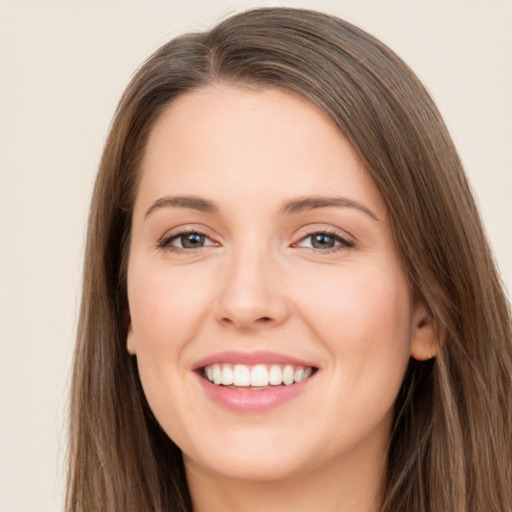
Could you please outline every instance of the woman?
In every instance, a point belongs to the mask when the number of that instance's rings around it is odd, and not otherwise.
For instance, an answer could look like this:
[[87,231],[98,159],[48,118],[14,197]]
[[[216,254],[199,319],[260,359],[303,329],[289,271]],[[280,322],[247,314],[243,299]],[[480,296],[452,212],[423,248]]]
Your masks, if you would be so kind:
[[460,161],[436,107],[411,71],[386,46],[348,23],[316,12],[287,9],[260,9],[233,16],[208,32],[181,36],[159,49],[136,74],[120,102],[102,159],[91,208],[72,396],[68,511],[121,510],[227,510],[502,511],[512,509],[511,473],[512,411],[511,403],[512,341],[510,314]]

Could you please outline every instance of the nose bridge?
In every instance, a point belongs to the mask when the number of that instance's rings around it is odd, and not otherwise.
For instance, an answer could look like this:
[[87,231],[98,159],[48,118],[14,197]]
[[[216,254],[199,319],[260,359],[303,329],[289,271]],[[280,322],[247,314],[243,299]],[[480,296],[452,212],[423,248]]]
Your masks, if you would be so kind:
[[259,326],[279,325],[284,321],[287,315],[287,307],[282,288],[279,284],[279,275],[276,258],[271,248],[262,244],[260,240],[248,240],[232,249],[225,278],[219,298],[218,319],[224,323],[234,325],[242,329],[250,329]]

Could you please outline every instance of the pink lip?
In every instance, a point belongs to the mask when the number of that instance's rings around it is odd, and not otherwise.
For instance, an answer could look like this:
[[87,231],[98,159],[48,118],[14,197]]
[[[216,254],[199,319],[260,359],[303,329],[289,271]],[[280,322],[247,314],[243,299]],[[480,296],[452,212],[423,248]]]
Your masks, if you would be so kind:
[[309,366],[314,367],[314,365],[306,361],[302,360],[283,354],[267,351],[246,352],[236,351],[225,351],[210,355],[198,361],[194,364],[192,369],[195,371],[206,366],[222,363],[251,365],[262,364],[289,364],[295,366]]
[[198,373],[196,373],[198,381],[209,398],[219,405],[231,411],[242,413],[255,413],[268,411],[281,405],[293,399],[306,390],[315,375],[313,375],[304,381],[287,386],[283,385],[255,391],[247,390],[233,389],[219,385],[215,385],[204,378]]
[[317,367],[309,362],[282,354],[265,351],[246,353],[238,351],[225,351],[208,356],[196,362],[193,367],[198,381],[208,397],[214,402],[224,408],[234,412],[245,413],[251,413],[264,412],[277,407],[291,400],[306,391],[316,374],[301,382],[286,386],[282,385],[260,390],[241,390],[213,384],[203,377],[200,370],[206,366],[218,363],[254,365],[259,364],[289,364],[294,366]]

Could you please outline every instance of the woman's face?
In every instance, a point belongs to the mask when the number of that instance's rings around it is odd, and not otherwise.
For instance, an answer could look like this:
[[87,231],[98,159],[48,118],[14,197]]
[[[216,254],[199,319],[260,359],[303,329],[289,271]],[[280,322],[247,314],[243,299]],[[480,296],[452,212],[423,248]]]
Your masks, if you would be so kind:
[[222,86],[207,87],[181,96],[163,113],[150,134],[134,209],[128,271],[129,323],[128,348],[136,356],[142,383],[148,402],[161,426],[182,450],[187,470],[231,477],[253,479],[283,478],[327,467],[358,467],[384,460],[394,404],[412,350],[421,345],[425,321],[423,308],[414,308],[405,275],[395,249],[385,204],[350,143],[315,106],[284,91]]

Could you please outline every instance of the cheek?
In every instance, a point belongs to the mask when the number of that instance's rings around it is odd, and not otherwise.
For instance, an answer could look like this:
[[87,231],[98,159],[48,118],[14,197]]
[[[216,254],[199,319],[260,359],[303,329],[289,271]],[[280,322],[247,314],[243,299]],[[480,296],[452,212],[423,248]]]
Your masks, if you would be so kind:
[[206,311],[211,293],[205,285],[208,281],[198,273],[168,268],[146,268],[138,273],[136,266],[129,275],[128,288],[128,297],[133,333],[137,351],[146,350],[165,352],[171,349],[175,352],[184,343],[194,337],[201,324],[201,320]]
[[343,372],[345,379],[350,379],[354,386],[361,379],[365,378],[369,382],[380,380],[390,379],[399,386],[408,361],[412,332],[412,310],[408,286],[402,272],[383,271],[366,267],[365,272],[357,272],[357,269],[343,269],[336,278],[325,279],[321,288],[316,289],[322,293],[311,294],[311,282],[300,292],[302,297],[302,310],[308,324],[333,355],[333,361]]
[[197,336],[204,323],[204,317],[210,309],[208,306],[210,293],[201,283],[206,277],[183,269],[147,265],[138,267],[134,262],[129,270],[128,281],[128,295],[133,339],[140,379],[148,402],[159,422],[171,438],[181,439],[188,429],[182,419],[183,413],[189,406],[191,398],[184,393],[183,380],[189,372],[184,355]]
[[364,273],[344,269],[337,274],[333,272],[328,279],[301,280],[301,289],[296,288],[312,317],[323,318],[317,324],[326,326],[339,325],[343,333],[343,325],[359,326],[363,330],[376,327],[386,332],[395,330],[400,331],[400,325],[410,331],[411,310],[410,295],[406,281],[401,274],[373,272],[367,269]]

